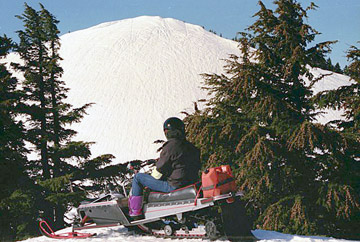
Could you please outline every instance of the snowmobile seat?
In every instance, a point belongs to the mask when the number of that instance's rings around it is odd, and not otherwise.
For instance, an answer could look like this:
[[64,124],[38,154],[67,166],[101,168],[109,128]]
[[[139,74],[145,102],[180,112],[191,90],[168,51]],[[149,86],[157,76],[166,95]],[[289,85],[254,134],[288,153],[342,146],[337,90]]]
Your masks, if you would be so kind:
[[148,197],[148,203],[161,202],[169,202],[173,201],[186,200],[195,199],[197,195],[197,191],[196,184],[193,184],[182,188],[180,188],[169,193],[155,192],[150,192],[149,196]]

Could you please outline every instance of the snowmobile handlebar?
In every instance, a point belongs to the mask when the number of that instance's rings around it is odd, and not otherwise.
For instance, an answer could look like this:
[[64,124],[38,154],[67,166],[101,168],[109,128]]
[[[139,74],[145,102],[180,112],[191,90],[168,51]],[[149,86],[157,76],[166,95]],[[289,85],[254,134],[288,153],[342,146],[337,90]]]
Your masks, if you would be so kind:
[[142,161],[140,160],[136,160],[128,162],[127,167],[127,169],[134,171],[137,171],[146,166],[150,166],[154,165],[157,161],[159,159],[150,159]]

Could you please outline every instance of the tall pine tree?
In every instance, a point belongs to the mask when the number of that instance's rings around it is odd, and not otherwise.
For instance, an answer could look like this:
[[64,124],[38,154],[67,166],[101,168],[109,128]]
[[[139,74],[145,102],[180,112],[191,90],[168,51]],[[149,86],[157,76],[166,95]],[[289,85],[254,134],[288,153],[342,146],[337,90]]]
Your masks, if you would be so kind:
[[[18,80],[11,76],[4,64],[0,64],[0,212],[1,216],[0,223],[0,241],[8,241],[22,238],[29,235],[35,229],[36,209],[36,189],[34,189],[34,183],[28,178],[26,170],[27,158],[26,159],[27,150],[24,144],[24,137],[26,134],[23,124],[19,119],[19,104],[21,106],[22,94],[17,88]],[[3,58],[13,46],[12,41],[5,36],[0,38],[0,58]]]
[[[0,192],[0,211],[1,215],[0,226],[0,240],[7,240],[19,239],[37,234],[37,218],[41,216],[54,221],[56,230],[64,226],[64,214],[69,207],[76,206],[83,199],[85,194],[84,190],[95,191],[103,189],[110,183],[117,184],[117,180],[122,180],[127,172],[126,166],[111,165],[113,155],[104,155],[91,159],[90,146],[93,142],[71,141],[76,132],[68,127],[75,122],[80,122],[86,110],[91,104],[87,104],[79,108],[73,108],[71,104],[65,102],[67,89],[61,78],[63,71],[59,64],[61,59],[58,53],[60,47],[59,32],[57,28],[58,20],[40,4],[40,12],[25,4],[25,12],[17,18],[23,20],[25,29],[19,32],[20,44],[14,44],[7,37],[0,37],[0,58],[6,55],[13,46],[23,60],[23,64],[10,63],[15,69],[22,72],[25,80],[21,83],[11,76],[4,64],[0,64],[0,152]],[[24,145],[25,140],[32,144],[30,152],[37,152],[40,160],[28,160],[26,156],[29,152]],[[81,184],[74,187],[73,180],[86,180],[88,185]]]
[[[42,175],[45,179],[49,179],[51,177],[48,156],[47,113],[48,115],[47,108],[49,104],[49,101],[46,97],[46,75],[45,71],[47,52],[46,39],[46,35],[43,29],[43,23],[37,11],[30,7],[25,2],[25,10],[22,16],[16,16],[20,19],[23,20],[25,29],[18,31],[20,42],[17,47],[17,51],[24,62],[24,66],[16,65],[15,66],[24,73],[25,80],[23,86],[25,92],[27,96],[27,107],[23,110],[31,117],[27,119],[31,128],[28,130],[29,136],[29,141],[35,145],[40,154],[40,158],[39,163],[41,163],[42,171]],[[34,162],[35,167],[38,166]]]
[[354,217],[359,211],[358,195],[354,186],[354,181],[346,178],[347,175],[354,176],[349,169],[359,165],[354,160],[348,145],[354,141],[331,127],[315,123],[316,110],[312,100],[311,85],[306,83],[305,76],[312,84],[317,81],[309,70],[309,66],[316,65],[330,50],[331,41],[308,46],[319,33],[303,21],[307,18],[307,11],[316,7],[313,3],[309,8],[304,9],[294,0],[278,0],[273,2],[277,6],[275,11],[270,10],[260,1],[260,11],[255,14],[257,20],[249,27],[247,32],[241,33],[240,46],[243,55],[240,57],[232,55],[227,61],[224,75],[204,74],[205,87],[211,95],[206,108],[186,117],[188,125],[189,138],[200,146],[203,156],[208,162],[207,166],[230,163],[235,171],[238,183],[246,192],[246,197],[253,215],[257,219],[256,224],[262,228],[300,234],[323,234],[348,237],[357,236],[353,229]]
[[[22,84],[26,98],[26,103],[21,110],[27,115],[28,133],[28,141],[33,144],[40,155],[40,161],[33,160],[31,169],[33,179],[40,179],[38,183],[43,189],[44,201],[43,206],[38,209],[44,210],[44,216],[55,220],[55,228],[64,227],[64,215],[69,205],[73,205],[84,197],[84,192],[75,193],[71,192],[70,181],[74,174],[79,174],[81,168],[75,164],[79,162],[92,162],[87,159],[91,156],[90,148],[91,142],[71,141],[76,132],[70,128],[70,124],[81,121],[86,109],[91,103],[78,108],[72,108],[71,104],[65,102],[67,89],[61,78],[63,71],[59,63],[61,59],[58,53],[60,47],[59,32],[57,28],[58,20],[40,4],[40,10],[38,11],[25,4],[25,12],[19,17],[24,23],[25,30],[18,31],[20,42],[16,48],[25,65],[13,65],[24,73],[25,80]],[[110,159],[107,155],[103,160]]]

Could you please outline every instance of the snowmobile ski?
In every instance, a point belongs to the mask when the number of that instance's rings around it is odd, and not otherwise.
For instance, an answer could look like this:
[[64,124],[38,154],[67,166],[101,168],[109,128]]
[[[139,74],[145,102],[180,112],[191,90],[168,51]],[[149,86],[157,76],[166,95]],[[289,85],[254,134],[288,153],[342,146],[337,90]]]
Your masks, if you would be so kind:
[[50,238],[57,239],[64,239],[83,238],[87,238],[96,235],[96,233],[83,233],[72,231],[73,232],[55,233],[46,221],[42,220],[39,223],[40,232],[45,236]]

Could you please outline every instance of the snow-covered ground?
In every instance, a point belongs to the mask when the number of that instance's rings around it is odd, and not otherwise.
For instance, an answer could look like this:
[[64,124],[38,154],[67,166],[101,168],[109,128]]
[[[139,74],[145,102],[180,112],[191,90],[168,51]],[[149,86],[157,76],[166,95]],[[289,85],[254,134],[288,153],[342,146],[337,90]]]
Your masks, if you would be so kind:
[[356,240],[348,240],[331,238],[327,237],[313,236],[305,236],[286,234],[281,233],[273,231],[258,230],[254,230],[256,231],[253,231],[254,236],[262,242],[326,242],[341,242],[350,241],[354,242]]
[[[76,139],[97,142],[92,147],[93,156],[109,153],[116,156],[115,163],[120,163],[131,160],[157,158],[156,149],[159,147],[152,142],[159,139],[165,139],[162,129],[162,123],[170,116],[184,117],[182,111],[193,111],[193,103],[206,97],[206,92],[201,89],[203,80],[200,74],[205,73],[223,73],[224,59],[228,58],[229,54],[241,55],[237,42],[222,38],[205,30],[199,26],[168,18],[143,16],[135,18],[105,23],[86,29],[66,34],[61,37],[61,44],[60,55],[63,59],[61,64],[64,70],[63,80],[70,89],[68,100],[75,108],[87,103],[96,103],[88,111],[88,115],[79,123],[71,127],[79,132]],[[314,86],[314,92],[328,89],[332,89],[349,84],[348,77],[338,74],[334,74],[323,79]],[[340,112],[332,111],[318,120],[323,123],[331,119],[336,119],[340,117]],[[18,58],[13,52],[5,61],[18,62]],[[315,76],[329,73],[320,69],[311,70]]]
[[[88,230],[83,232],[96,233],[96,236],[90,238],[82,239],[68,239],[63,241],[70,242],[88,241],[91,242],[116,241],[127,242],[142,241],[161,242],[165,241],[172,242],[180,241],[178,242],[185,242],[208,241],[201,239],[166,239],[158,238],[151,236],[146,236],[133,234],[132,232],[128,232],[128,230],[122,226],[117,227],[109,228],[94,229]],[[315,236],[302,236],[286,234],[281,233],[273,231],[257,230],[253,230],[253,235],[261,242],[354,242],[354,240],[346,240]],[[42,235],[41,237],[24,240],[23,242],[49,242],[60,241],[54,239],[48,238]],[[61,232],[69,232],[69,229],[66,229]]]

